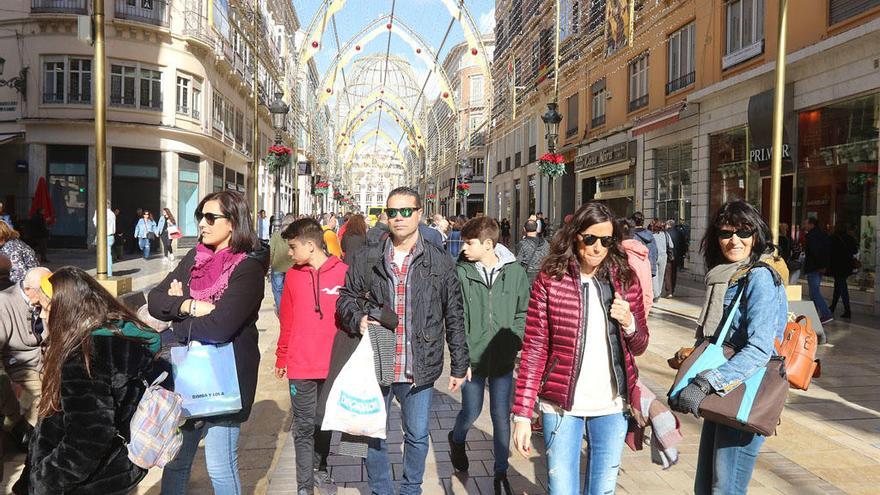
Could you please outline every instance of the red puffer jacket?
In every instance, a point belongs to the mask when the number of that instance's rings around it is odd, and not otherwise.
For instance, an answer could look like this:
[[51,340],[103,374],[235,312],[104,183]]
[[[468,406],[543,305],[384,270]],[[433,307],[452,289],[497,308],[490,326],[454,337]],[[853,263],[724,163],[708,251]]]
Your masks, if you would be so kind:
[[[536,401],[538,397],[561,407],[565,410],[571,410],[582,351],[580,344],[583,330],[580,274],[578,266],[573,263],[565,277],[558,281],[542,272],[533,285],[528,309],[525,334],[517,380],[515,401],[512,411],[514,415],[530,418]],[[608,317],[609,324],[614,326],[613,330],[619,333],[623,351],[628,403],[638,405],[639,395],[636,386],[638,371],[634,357],[643,353],[647,347],[649,334],[643,304],[642,292],[636,276],[627,290],[623,291],[620,281],[612,274],[611,278],[616,292],[621,293],[628,302],[636,324],[636,332],[627,337],[616,321]],[[611,308],[605,307],[606,314]]]

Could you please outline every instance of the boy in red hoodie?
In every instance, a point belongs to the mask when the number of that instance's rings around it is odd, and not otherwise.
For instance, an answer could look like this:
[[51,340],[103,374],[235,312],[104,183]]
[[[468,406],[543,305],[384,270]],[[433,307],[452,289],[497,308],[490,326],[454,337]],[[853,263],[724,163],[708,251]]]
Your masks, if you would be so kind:
[[325,405],[321,401],[323,387],[332,385],[325,382],[328,375],[332,344],[339,327],[336,315],[336,305],[340,289],[344,284],[347,266],[335,256],[328,256],[324,248],[322,227],[316,220],[305,218],[294,222],[282,232],[281,237],[287,241],[294,266],[286,273],[279,317],[281,326],[276,353],[275,376],[280,379],[287,378],[290,384],[292,408],[294,416],[293,428],[297,468],[298,495],[312,495],[316,482],[321,493],[335,493],[335,487],[327,472],[327,461],[332,433],[320,429]]

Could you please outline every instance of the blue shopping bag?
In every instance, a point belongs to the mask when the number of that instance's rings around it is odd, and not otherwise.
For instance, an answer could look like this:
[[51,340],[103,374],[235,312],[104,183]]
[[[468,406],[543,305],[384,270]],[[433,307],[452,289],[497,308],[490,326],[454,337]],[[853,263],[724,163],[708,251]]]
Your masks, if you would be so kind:
[[171,360],[175,391],[183,397],[183,415],[187,418],[204,417],[235,413],[241,410],[241,397],[232,343],[216,345],[202,344],[191,340],[188,346],[171,348]]

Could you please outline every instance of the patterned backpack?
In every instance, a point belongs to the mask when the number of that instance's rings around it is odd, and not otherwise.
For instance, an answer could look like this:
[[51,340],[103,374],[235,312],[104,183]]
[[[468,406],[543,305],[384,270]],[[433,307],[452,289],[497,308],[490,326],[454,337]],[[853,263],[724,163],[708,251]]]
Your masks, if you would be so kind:
[[130,439],[127,445],[130,460],[136,465],[142,468],[163,467],[176,456],[182,445],[182,435],[179,428],[184,421],[182,407],[183,400],[180,395],[166,389],[160,385],[168,376],[168,372],[162,372],[151,385],[144,381],[147,387],[130,422]]

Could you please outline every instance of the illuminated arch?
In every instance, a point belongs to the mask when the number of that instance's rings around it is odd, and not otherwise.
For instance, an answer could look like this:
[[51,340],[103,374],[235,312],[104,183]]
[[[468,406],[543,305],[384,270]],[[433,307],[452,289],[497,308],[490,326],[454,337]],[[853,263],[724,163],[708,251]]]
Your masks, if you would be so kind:
[[396,122],[401,126],[411,142],[423,147],[424,143],[423,135],[417,120],[413,116],[413,112],[407,108],[405,103],[390,92],[382,92],[385,90],[377,90],[355,104],[343,122],[340,134],[337,138],[337,144],[352,135],[360,125],[366,122],[370,115],[381,108],[387,110],[395,116]]

